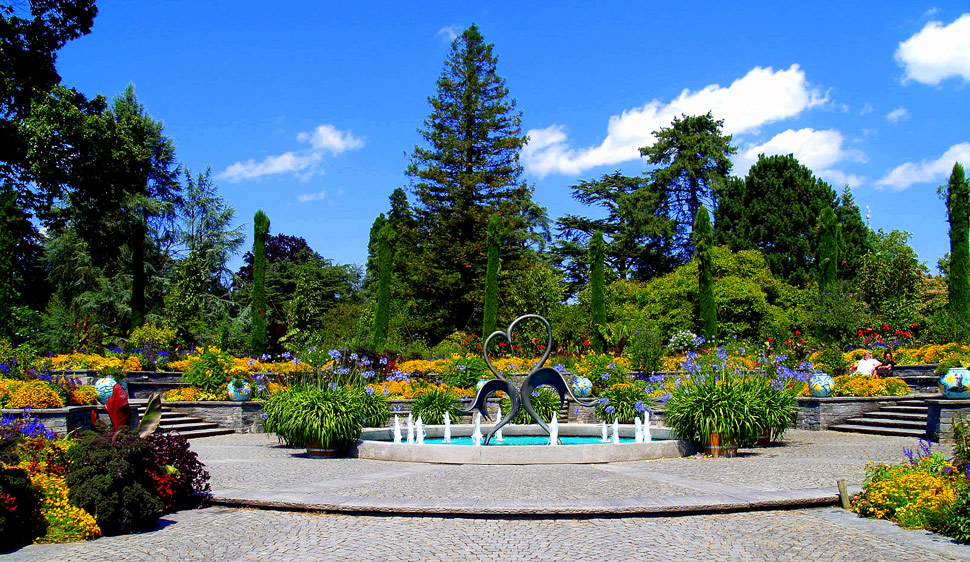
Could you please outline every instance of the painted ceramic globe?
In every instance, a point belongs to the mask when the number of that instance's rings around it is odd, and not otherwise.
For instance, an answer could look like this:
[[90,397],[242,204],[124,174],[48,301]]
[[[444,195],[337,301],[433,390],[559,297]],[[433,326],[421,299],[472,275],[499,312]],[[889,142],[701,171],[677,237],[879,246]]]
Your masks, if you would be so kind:
[[[112,377],[102,377],[95,382],[94,387],[98,394],[98,400],[100,404],[105,404],[111,396],[114,386],[118,382]],[[128,387],[126,381],[122,380],[120,383],[127,393]]]
[[476,393],[489,381],[486,379],[482,379],[484,380],[480,380],[476,383],[475,388]]
[[944,398],[957,399],[966,399],[970,398],[970,371],[966,368],[959,367],[955,368],[950,368],[945,374],[940,377],[938,385],[941,392]]
[[251,385],[247,382],[243,382],[242,385],[237,386],[230,382],[227,386],[228,393],[230,398],[235,401],[244,401],[249,399],[252,393]]
[[823,373],[819,373],[812,377],[809,382],[809,390],[813,397],[830,397],[834,391],[835,381],[830,375]]
[[592,389],[592,384],[589,378],[582,377],[575,377],[572,382],[571,386],[573,392],[576,397],[581,398],[590,396]]

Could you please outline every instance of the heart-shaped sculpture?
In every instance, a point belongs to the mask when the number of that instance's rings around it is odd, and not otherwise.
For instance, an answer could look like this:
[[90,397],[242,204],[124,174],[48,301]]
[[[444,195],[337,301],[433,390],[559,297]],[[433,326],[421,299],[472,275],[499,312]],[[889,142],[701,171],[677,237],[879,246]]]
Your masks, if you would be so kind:
[[514,328],[519,322],[530,319],[538,319],[545,326],[547,333],[547,342],[545,346],[545,351],[537,364],[533,366],[533,371],[542,368],[551,353],[553,345],[553,336],[551,327],[548,321],[544,318],[535,314],[528,314],[516,318],[509,326],[506,331],[495,331],[487,337],[483,345],[483,356],[486,364],[495,377],[506,380],[504,376],[493,366],[489,353],[489,345],[492,340],[497,337],[502,337],[508,342],[510,346],[514,344],[512,338]]

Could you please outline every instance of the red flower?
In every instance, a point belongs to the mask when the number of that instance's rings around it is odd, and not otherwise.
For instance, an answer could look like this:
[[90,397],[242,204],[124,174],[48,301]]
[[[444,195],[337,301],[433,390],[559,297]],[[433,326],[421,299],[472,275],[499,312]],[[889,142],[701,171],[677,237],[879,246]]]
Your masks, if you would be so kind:
[[918,326],[918,324],[914,322],[912,325],[912,328],[917,328]]
[[887,322],[885,325],[884,323],[883,329],[885,330],[889,330],[889,326]]
[[906,331],[907,332],[903,332],[903,335],[907,338],[911,337],[911,336],[910,332]]
[[806,343],[805,340],[800,340],[802,341],[799,343],[804,344]]
[[771,342],[773,342],[773,338],[771,337],[769,337],[768,340],[769,344]]
[[801,332],[798,330],[796,330],[795,333],[796,336],[801,335]]
[[499,346],[503,347],[507,345],[506,342],[499,342]]

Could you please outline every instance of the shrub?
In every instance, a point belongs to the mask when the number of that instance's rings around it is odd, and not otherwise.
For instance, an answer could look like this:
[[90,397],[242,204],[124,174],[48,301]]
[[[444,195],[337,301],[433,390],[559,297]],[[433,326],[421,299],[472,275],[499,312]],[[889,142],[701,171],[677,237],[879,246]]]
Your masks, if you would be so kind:
[[424,423],[435,425],[444,424],[444,414],[448,413],[451,422],[457,422],[461,419],[462,403],[459,397],[448,391],[430,387],[415,397],[411,410],[414,417],[421,417]]
[[195,386],[205,392],[215,392],[225,387],[229,379],[229,373],[233,367],[231,359],[217,348],[203,348],[198,358],[181,376],[182,380],[190,385]]
[[375,392],[373,387],[366,387],[363,389],[358,389],[358,399],[360,402],[361,413],[364,419],[364,426],[369,427],[383,427],[386,423],[391,413],[390,405],[386,396],[382,393]]
[[28,475],[25,470],[12,468],[0,469],[0,544],[4,545],[0,551],[18,547],[30,543],[36,537],[43,535],[46,531],[46,521],[40,510],[40,499],[37,492],[32,485]]
[[104,434],[85,432],[67,454],[69,465],[67,483],[71,503],[94,515],[101,530],[106,535],[120,534],[148,527],[165,509],[151,475],[158,468],[150,443],[130,433]]
[[463,357],[456,355],[452,357],[452,360],[441,375],[441,379],[444,383],[454,387],[463,388],[474,387],[478,381],[482,379],[491,378],[491,373],[481,356],[471,355],[470,354]]
[[580,361],[572,367],[576,375],[589,378],[596,389],[606,388],[615,384],[627,382],[627,376],[631,362],[626,357],[618,357],[612,354],[592,352],[581,357]]
[[[547,388],[542,387],[533,391],[531,395],[531,403],[538,416],[546,423],[551,422],[553,415],[558,413],[560,405],[559,395],[555,392]],[[535,423],[523,406],[516,414],[510,423],[519,424],[530,424]],[[506,396],[502,400],[500,404],[504,414],[508,413],[511,407],[511,402],[510,398]]]
[[910,394],[910,389],[905,382],[897,378],[889,377],[880,379],[862,375],[842,375],[834,378],[836,384],[832,395],[837,397],[846,396],[858,397],[881,396],[901,396]]
[[155,433],[147,438],[157,466],[151,475],[166,512],[198,507],[207,501],[211,492],[209,481],[210,476],[194,451],[190,451],[189,441],[178,433]]
[[651,400],[646,390],[634,383],[617,383],[600,393],[600,404],[595,407],[595,413],[597,420],[612,422],[615,418],[622,422],[630,421],[634,418],[642,416],[643,412],[651,407]]

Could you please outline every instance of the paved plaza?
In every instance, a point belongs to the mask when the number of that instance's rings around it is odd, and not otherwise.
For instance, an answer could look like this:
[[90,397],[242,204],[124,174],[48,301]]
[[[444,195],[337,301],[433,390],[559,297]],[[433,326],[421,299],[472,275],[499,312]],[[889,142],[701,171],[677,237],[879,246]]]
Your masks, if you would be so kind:
[[[746,450],[735,459],[685,458],[596,465],[492,466],[443,465],[343,459],[322,460],[306,458],[265,435],[233,435],[195,440],[192,445],[210,470],[215,500],[227,504],[165,516],[155,531],[63,545],[32,545],[0,557],[14,561],[157,560],[627,560],[927,560],[970,560],[970,548],[926,532],[902,529],[889,522],[863,519],[835,507],[777,509],[815,498],[833,502],[836,478],[845,478],[850,487],[861,485],[866,462],[901,462],[903,448],[917,445],[910,439],[827,432],[791,431],[782,445]],[[254,509],[245,505],[285,505],[293,510]],[[674,515],[678,509],[697,513]]]

